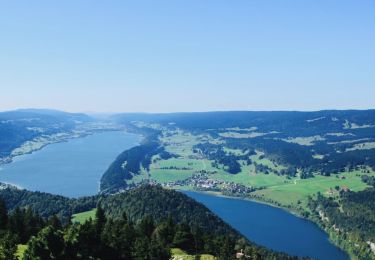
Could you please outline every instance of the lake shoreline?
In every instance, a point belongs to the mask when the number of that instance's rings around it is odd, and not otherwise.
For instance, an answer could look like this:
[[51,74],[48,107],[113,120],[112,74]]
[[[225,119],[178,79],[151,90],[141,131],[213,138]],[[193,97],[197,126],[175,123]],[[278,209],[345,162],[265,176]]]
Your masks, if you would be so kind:
[[[8,164],[13,162],[16,158],[20,156],[34,153],[41,150],[47,146],[60,143],[67,142],[71,140],[82,138],[95,134],[99,133],[117,131],[123,131],[129,134],[135,134],[130,132],[125,129],[119,128],[115,128],[113,129],[97,129],[81,131],[66,132],[62,132],[57,134],[37,137],[33,139],[29,140],[25,142],[20,146],[16,148],[12,151],[11,155],[4,157],[0,158],[0,166]],[[24,145],[28,145],[28,149],[22,151]],[[30,148],[30,144],[32,145]]]
[[0,166],[6,164],[13,163],[14,159],[20,156],[34,153],[34,152],[42,150],[44,148],[49,145],[65,142],[67,142],[70,140],[78,138],[83,138],[90,135],[95,134],[93,133],[89,133],[79,134],[77,137],[76,133],[69,133],[65,132],[63,133],[68,135],[69,136],[64,136],[64,138],[56,140],[50,140],[50,142],[39,142],[34,139],[27,141],[19,147],[15,148],[14,150],[22,148],[23,145],[27,142],[35,142],[36,147],[24,152],[20,152],[14,155],[10,155],[6,157],[0,158]]
[[14,158],[13,162],[0,166],[0,182],[10,184],[31,191],[38,191],[65,196],[70,198],[84,196],[98,195],[100,187],[100,181],[103,174],[116,157],[125,150],[138,145],[142,140],[142,136],[122,130],[100,131],[91,131],[79,136],[82,138],[71,138],[57,142],[46,144],[37,151],[22,154]]
[[211,191],[190,190],[180,189],[176,189],[174,190],[181,191],[187,191],[205,194],[208,195],[219,197],[233,199],[249,201],[253,202],[270,206],[276,208],[281,209],[297,217],[307,220],[312,221],[308,218],[304,217],[296,211],[285,207],[276,205],[269,202],[253,198],[243,197],[233,196],[225,195],[219,192]]
[[247,201],[264,205],[274,208],[280,209],[294,216],[309,222],[313,224],[321,230],[328,236],[328,240],[331,244],[335,246],[341,250],[347,255],[349,259],[352,259],[353,255],[339,244],[335,242],[335,241],[332,237],[330,232],[324,228],[318,223],[311,218],[307,218],[298,213],[298,211],[292,210],[288,208],[280,206],[273,204],[270,202],[268,202],[253,198],[240,197],[232,196],[225,195],[219,192],[211,191],[188,190],[186,189],[174,189],[176,190],[183,193],[184,192],[191,192],[206,195],[223,198]]

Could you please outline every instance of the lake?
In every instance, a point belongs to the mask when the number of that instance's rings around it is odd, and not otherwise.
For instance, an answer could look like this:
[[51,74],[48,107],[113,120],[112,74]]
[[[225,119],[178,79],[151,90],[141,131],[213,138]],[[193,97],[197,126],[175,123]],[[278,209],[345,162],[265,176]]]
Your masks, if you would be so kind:
[[259,203],[247,200],[226,198],[212,195],[187,191],[182,192],[200,202],[210,209],[225,221],[240,232],[250,240],[258,244],[274,250],[288,253],[292,255],[303,256],[308,256],[314,259],[323,260],[344,260],[349,259],[347,254],[331,243],[328,239],[328,235],[316,225],[309,221],[289,213],[282,209]]
[[48,145],[39,151],[15,157],[13,162],[9,164],[0,165],[0,182],[13,184],[32,191],[40,191],[72,197],[86,196],[97,194],[99,190],[99,182],[101,177],[108,167],[122,151],[126,150],[138,144],[140,140],[140,136],[120,131],[111,131],[107,132],[96,133],[85,137],[74,139],[64,142]]

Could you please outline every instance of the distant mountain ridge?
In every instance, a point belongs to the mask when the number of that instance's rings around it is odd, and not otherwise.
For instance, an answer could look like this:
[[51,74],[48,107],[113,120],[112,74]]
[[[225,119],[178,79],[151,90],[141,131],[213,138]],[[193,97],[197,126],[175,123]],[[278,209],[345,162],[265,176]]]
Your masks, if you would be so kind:
[[[345,119],[357,124],[371,124],[375,126],[375,109],[368,110],[327,110],[307,112],[293,111],[235,111],[201,112],[166,113],[125,113],[112,115],[112,118],[121,122],[144,121],[165,124],[173,122],[178,126],[184,128],[201,130],[200,129],[237,127],[247,127],[256,126],[261,130],[268,130],[274,127],[278,124],[283,123],[288,125],[309,123],[308,120],[323,119],[317,123],[321,126],[328,122],[335,122],[330,124],[330,126],[337,125],[341,126],[345,123]],[[275,127],[280,130],[282,127]]]
[[157,124],[161,127],[172,130],[178,128],[196,134],[206,134],[226,142],[229,148],[238,149],[261,150],[273,158],[279,163],[287,166],[305,169],[311,171],[321,171],[325,174],[334,171],[339,171],[346,167],[352,167],[365,164],[375,169],[375,134],[375,109],[368,110],[331,110],[311,112],[282,111],[268,112],[235,111],[223,112],[183,113],[159,114],[117,114],[112,117],[116,122],[127,125],[133,125],[138,122],[143,122],[147,124]]
[[74,113],[68,113],[54,110],[34,109],[22,109],[13,111],[0,112],[0,159],[11,155],[13,150],[21,146],[25,142],[41,136],[57,134],[58,133],[72,131],[77,124],[93,121],[90,117],[84,114]]

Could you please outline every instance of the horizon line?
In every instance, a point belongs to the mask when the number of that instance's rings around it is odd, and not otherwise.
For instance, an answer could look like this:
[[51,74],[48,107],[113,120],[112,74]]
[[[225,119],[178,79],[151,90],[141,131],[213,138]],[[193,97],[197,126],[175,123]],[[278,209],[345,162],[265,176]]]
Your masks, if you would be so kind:
[[21,111],[45,111],[70,113],[75,114],[99,115],[130,114],[167,114],[202,113],[209,113],[232,112],[303,112],[307,113],[312,112],[335,111],[368,111],[375,110],[375,108],[347,108],[343,109],[337,108],[328,108],[308,110],[288,109],[266,110],[261,110],[263,109],[257,110],[258,109],[250,110],[241,110],[237,109],[229,110],[212,110],[190,111],[178,111],[162,112],[158,111],[154,112],[146,111],[83,111],[75,111],[63,110],[52,108],[34,108],[31,107],[27,108],[18,108],[6,110],[0,110],[0,113],[12,112]]

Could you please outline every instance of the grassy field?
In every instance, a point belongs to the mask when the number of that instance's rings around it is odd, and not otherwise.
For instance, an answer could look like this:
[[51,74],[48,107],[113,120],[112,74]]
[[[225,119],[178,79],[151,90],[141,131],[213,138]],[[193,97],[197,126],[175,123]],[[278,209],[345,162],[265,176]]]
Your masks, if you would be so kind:
[[[168,160],[161,160],[156,162],[151,165],[150,170],[150,174],[151,178],[161,183],[166,182],[181,180],[185,179],[191,176],[196,170],[200,170],[202,167],[202,162],[196,159],[178,158],[172,158]],[[165,169],[165,168],[174,167],[178,169]]]
[[200,142],[201,142],[202,138],[207,138],[204,136],[200,136],[192,135],[192,134],[181,131],[177,131],[173,132],[168,132],[169,134],[168,135],[161,138],[162,143],[163,143],[166,150],[168,152],[175,154],[177,154],[183,157],[188,157],[192,152],[192,147]]
[[[168,182],[172,181],[183,180],[202,170],[213,171],[221,171],[212,167],[210,161],[205,159],[192,159],[186,158],[180,157],[182,158],[174,158],[167,160],[162,160],[152,164],[150,168],[150,175],[152,179],[158,182]],[[178,169],[164,169],[169,167],[175,167]]]
[[193,170],[198,170],[202,169],[202,163],[201,161],[196,159],[180,158],[170,158],[172,159],[158,161],[157,163],[153,164],[153,167],[156,168],[170,167],[185,168],[190,168]]
[[330,195],[329,190],[332,189],[334,190],[335,186],[346,187],[353,191],[359,191],[369,187],[364,183],[362,182],[360,177],[363,173],[358,171],[354,172],[349,172],[336,175],[327,176],[315,176],[314,178],[304,179],[293,178],[287,183],[269,186],[265,189],[254,192],[254,194],[270,199],[280,203],[285,206],[290,205],[296,205],[300,201],[303,207],[306,203],[309,195],[313,195],[319,192],[325,195]]
[[172,248],[171,250],[172,256],[171,260],[215,260],[216,258],[212,255],[207,254],[197,255],[191,255],[184,251],[178,248]]
[[283,139],[282,140],[286,142],[295,143],[301,145],[309,146],[313,145],[314,142],[319,141],[325,140],[324,138],[318,135],[317,136],[303,137],[299,137]]
[[265,174],[261,173],[257,174],[253,172],[253,166],[244,166],[242,171],[240,173],[232,175],[225,172],[220,172],[216,174],[211,175],[210,178],[241,184],[248,186],[255,187],[268,187],[280,185],[283,185],[290,182],[286,177],[273,174]]
[[230,138],[253,138],[266,135],[268,133],[253,132],[247,133],[229,132],[222,132],[224,133],[219,133],[220,136]]
[[257,154],[255,155],[250,156],[251,160],[256,163],[259,164],[261,164],[267,166],[272,169],[279,171],[285,169],[287,168],[283,165],[277,164],[273,162],[268,158],[265,157],[261,159],[259,158],[265,154],[259,151],[256,151]]
[[[241,172],[233,175],[228,173],[223,170],[219,171],[215,174],[211,176],[213,179],[217,179],[241,184],[248,186],[257,187],[267,187],[287,184],[292,182],[292,180],[288,179],[284,176],[280,176],[273,174],[269,174],[257,173],[254,165],[246,165],[244,161],[238,161],[241,165]],[[253,162],[267,166],[272,169],[278,171],[285,169],[285,166],[276,164],[269,159],[265,157],[261,159],[260,158],[264,154],[256,150],[256,152],[258,154],[250,156],[250,157]]]
[[[209,174],[209,178],[232,182],[261,189],[254,192],[261,200],[276,202],[284,206],[294,206],[298,205],[305,207],[309,196],[315,195],[318,192],[330,196],[334,195],[335,187],[341,188],[346,187],[354,191],[359,191],[369,187],[361,181],[361,171],[340,174],[327,177],[318,175],[313,178],[305,179],[300,179],[299,177],[289,178],[285,176],[280,176],[273,173],[267,174],[256,172],[254,164],[250,165],[246,165],[245,161],[238,161],[241,165],[241,172],[237,174],[230,174],[225,171],[222,166],[219,169],[212,167],[212,161],[203,158],[199,155],[193,153],[193,146],[200,142],[204,142],[219,143],[223,141],[220,138],[216,139],[206,135],[194,135],[178,130],[176,131],[169,131],[165,133],[161,140],[166,150],[179,156],[178,158],[173,158],[166,160],[162,160],[157,156],[153,157],[153,162],[150,167],[150,171],[142,170],[141,174],[131,180],[137,182],[146,178],[150,178],[160,183],[163,183],[186,179],[201,170],[205,170],[214,174]],[[265,165],[278,172],[287,168],[283,165],[277,164],[269,158],[265,157],[262,152],[256,150],[256,155],[249,156],[253,163]],[[312,142],[322,139],[318,136],[304,138],[296,138],[290,141],[304,145],[308,145]],[[224,146],[224,151],[238,155],[244,155],[243,151],[229,148]],[[189,189],[192,187],[183,187],[183,189]],[[375,175],[373,171],[370,175]]]
[[225,147],[223,148],[224,152],[229,153],[231,153],[235,155],[243,155],[244,153],[242,150],[238,149],[233,149]]
[[95,217],[96,209],[92,209],[92,210],[75,214],[72,215],[72,222],[75,223],[83,223],[87,220],[91,218],[94,219]]
[[[212,178],[258,187],[268,186],[283,183],[287,181],[286,178],[282,177],[267,175],[255,174],[255,170],[254,166],[242,166],[242,172],[236,175],[231,175],[225,172],[223,168],[219,169],[212,167],[212,161],[200,158],[198,155],[193,153],[193,146],[198,143],[204,141],[213,142],[219,142],[221,141],[209,137],[200,135],[196,136],[180,131],[174,131],[166,135],[161,139],[166,150],[169,152],[179,155],[180,157],[167,160],[156,160],[150,167],[150,175],[153,180],[163,183],[172,181],[183,180],[200,171],[205,170],[212,172],[217,172],[217,174],[212,175]],[[250,157],[253,162],[267,166],[272,169],[279,171],[286,168],[284,166],[276,164],[267,158],[259,158],[264,154],[258,151],[257,154]],[[244,155],[243,151],[236,149],[231,149],[224,146],[224,151],[228,153],[233,153],[237,155]],[[175,167],[178,169],[164,169],[170,167]],[[137,179],[142,178],[141,176],[136,176]]]
[[164,183],[174,181],[183,180],[189,178],[193,173],[192,171],[176,170],[153,170],[151,176],[152,179],[160,183]]
[[[173,158],[166,160],[160,160],[157,156],[153,158],[149,173],[151,178],[156,181],[162,183],[186,179],[198,172],[202,170],[212,171],[217,170],[211,166],[211,162],[202,158],[198,155],[193,153],[193,146],[201,142],[215,141],[206,135],[194,135],[181,131],[170,131],[165,135],[161,139],[166,151],[179,156],[178,158]],[[167,169],[171,167],[176,169]]]
[[141,169],[140,174],[133,176],[134,177],[130,180],[125,181],[129,184],[131,183],[135,183],[135,184],[140,182],[146,179],[149,179],[149,174],[146,169],[145,170],[142,166]]

